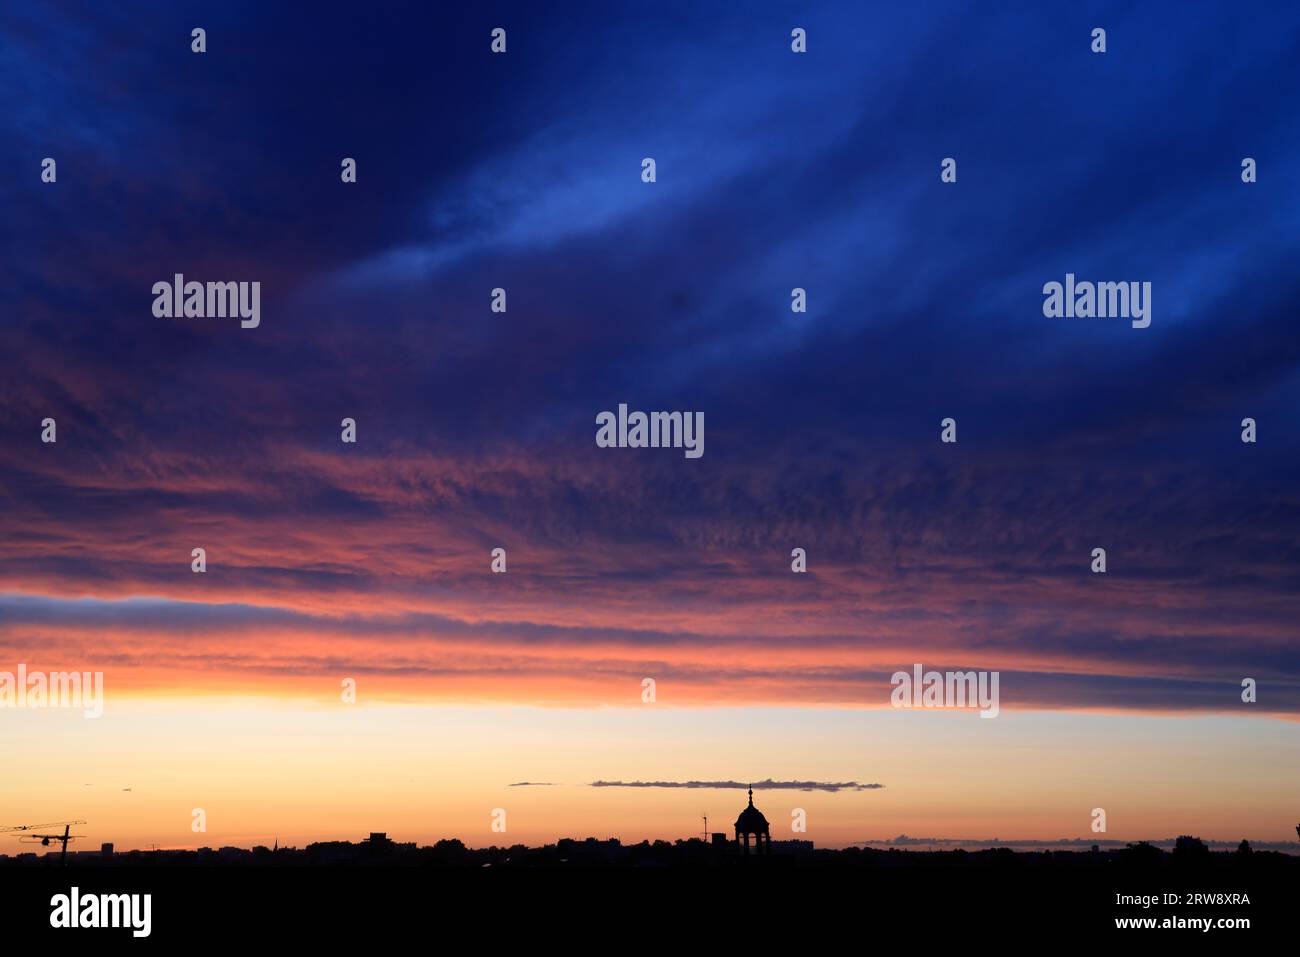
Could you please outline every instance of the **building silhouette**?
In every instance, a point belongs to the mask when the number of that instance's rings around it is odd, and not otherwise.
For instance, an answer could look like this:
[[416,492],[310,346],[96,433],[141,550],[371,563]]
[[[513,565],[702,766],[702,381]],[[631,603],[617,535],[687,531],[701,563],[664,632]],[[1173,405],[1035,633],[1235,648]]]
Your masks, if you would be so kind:
[[739,853],[744,857],[750,854],[750,840],[751,834],[755,839],[755,848],[753,853],[766,856],[771,851],[771,841],[768,822],[763,814],[753,804],[752,785],[749,791],[749,804],[741,813],[735,822],[736,846]]

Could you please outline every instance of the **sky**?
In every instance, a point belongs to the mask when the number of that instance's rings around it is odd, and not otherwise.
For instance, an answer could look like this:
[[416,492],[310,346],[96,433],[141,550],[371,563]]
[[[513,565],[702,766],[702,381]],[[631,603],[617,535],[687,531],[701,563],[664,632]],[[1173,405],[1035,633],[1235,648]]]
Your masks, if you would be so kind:
[[[592,782],[857,782],[873,789],[758,789],[774,835],[834,845],[907,833],[957,838],[1083,838],[1104,807],[1110,838],[1290,839],[1300,778],[1300,490],[1297,183],[1300,13],[1293,5],[1125,4],[476,4],[471,12],[429,4],[129,4],[53,5],[0,13],[0,236],[0,671],[103,671],[105,714],[0,707],[0,804],[0,825],[85,818],[88,839],[129,847],[357,839],[376,829],[403,840],[534,843],[565,837],[675,838],[729,826],[746,799],[739,788],[592,788]],[[891,674],[918,665],[1000,673],[1000,715],[891,708]],[[154,316],[152,286],[179,273],[195,281],[260,281],[261,323]],[[619,407],[703,413],[706,451],[597,447],[596,415]],[[1079,280],[1151,282],[1151,322],[1043,316],[1043,284]],[[1090,51],[1092,28],[1107,29],[1107,52]],[[806,549],[807,573],[791,572],[791,549]],[[1257,420],[1257,442],[1241,442],[1242,418]],[[1242,158],[1257,160],[1258,182],[1242,182]]]

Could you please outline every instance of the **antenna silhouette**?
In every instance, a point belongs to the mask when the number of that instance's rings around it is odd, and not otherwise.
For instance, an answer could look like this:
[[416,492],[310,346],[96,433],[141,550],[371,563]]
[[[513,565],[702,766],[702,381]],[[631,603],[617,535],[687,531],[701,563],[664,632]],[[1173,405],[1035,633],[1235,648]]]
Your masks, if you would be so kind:
[[[84,835],[70,835],[70,827],[74,825],[85,824],[84,819],[75,821],[55,822],[5,827],[0,828],[0,833],[18,833],[20,843],[39,843],[47,848],[52,840],[61,843],[60,865],[66,864],[67,844]],[[63,827],[63,833],[27,833],[39,829],[61,827]]]
[[703,817],[704,827],[704,831],[703,838],[706,844],[709,842],[708,817],[706,813]]

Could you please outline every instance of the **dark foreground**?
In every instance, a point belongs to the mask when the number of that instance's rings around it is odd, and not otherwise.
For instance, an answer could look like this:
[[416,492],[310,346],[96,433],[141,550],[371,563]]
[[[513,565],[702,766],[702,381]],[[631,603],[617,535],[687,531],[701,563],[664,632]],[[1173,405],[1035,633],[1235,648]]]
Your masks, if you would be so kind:
[[[1181,855],[1156,852],[1042,853],[853,851],[744,861],[725,858],[633,863],[517,856],[501,867],[442,860],[402,866],[380,861],[330,865],[265,861],[265,866],[178,864],[138,854],[99,864],[0,866],[0,919],[7,941],[32,939],[147,948],[219,943],[328,944],[356,938],[374,944],[422,939],[434,947],[506,943],[571,947],[583,952],[637,945],[681,947],[685,940],[723,944],[793,936],[808,946],[843,944],[871,947],[893,940],[925,946],[987,946],[993,942],[1107,936],[1184,945],[1193,939],[1223,945],[1273,938],[1293,927],[1300,858],[1274,853]],[[52,928],[53,896],[68,895],[75,886],[80,899],[99,894],[150,894],[149,937],[135,938],[130,928]],[[1153,920],[1154,927],[1117,927],[1117,920]]]

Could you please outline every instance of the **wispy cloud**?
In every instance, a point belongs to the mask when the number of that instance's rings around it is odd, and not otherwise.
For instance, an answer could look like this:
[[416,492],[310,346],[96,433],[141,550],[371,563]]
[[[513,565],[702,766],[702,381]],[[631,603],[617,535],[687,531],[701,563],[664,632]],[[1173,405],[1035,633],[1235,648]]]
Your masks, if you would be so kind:
[[[0,184],[21,243],[1,292],[0,354],[24,357],[6,373],[0,419],[0,653],[106,662],[116,688],[147,682],[185,691],[215,680],[282,695],[291,675],[370,674],[418,696],[640,706],[640,680],[655,676],[662,703],[887,706],[888,673],[915,660],[1002,671],[1010,707],[1203,711],[1238,708],[1241,677],[1260,680],[1259,712],[1300,715],[1300,555],[1295,546],[1300,342],[1293,329],[1296,179],[1274,176],[1245,188],[1210,144],[1245,142],[1280,169],[1295,167],[1300,133],[1279,111],[1240,111],[1241,101],[1292,76],[1296,10],[1264,27],[1219,11],[1142,59],[1074,60],[1047,71],[1017,52],[1058,42],[1057,26],[1021,11],[901,13],[810,7],[818,54],[797,58],[771,39],[789,32],[779,15],[693,12],[695,28],[597,18],[582,59],[517,59],[511,84],[466,43],[436,67],[403,74],[403,89],[446,122],[412,129],[400,103],[375,96],[368,110],[335,110],[366,92],[334,68],[335,49],[357,50],[345,17],[298,44],[293,15],[260,9],[241,76],[173,81],[114,5],[98,5],[75,24],[30,5],[13,37],[22,107],[0,116],[0,136],[23,156],[68,141],[108,187],[81,194]],[[620,397],[708,411],[710,447],[702,468],[670,456],[600,454],[592,417]],[[148,289],[183,265],[187,275],[261,279],[274,315],[255,334],[152,319]],[[1100,324],[1043,322],[1040,285],[1069,269],[1091,278],[1138,275],[1156,282],[1157,326],[1143,337]],[[398,128],[404,173],[371,158],[355,191],[330,176],[292,177],[344,143],[384,142]],[[1146,157],[1183,150],[1161,177],[1133,177],[1129,155],[1083,145],[1063,101],[1106,117],[1111,135]],[[420,62],[418,25],[372,46],[388,65]],[[224,144],[186,106],[217,102],[246,135]],[[962,187],[938,188],[936,143],[963,143]],[[1227,81],[1202,69],[1226,34],[1250,68]],[[553,17],[521,9],[511,23],[539,51],[559,29]],[[1159,6],[1115,15],[1115,27],[1158,37]],[[509,286],[509,322],[485,314],[485,290]],[[916,82],[938,61],[967,65],[959,82]],[[1262,440],[1247,451],[1234,431],[1244,414],[1260,420]],[[940,453],[938,420],[958,417],[962,444]],[[101,61],[53,54],[107,44],[122,55]],[[488,549],[508,548],[509,575],[488,574]],[[36,424],[55,416],[59,443],[39,447]],[[1094,546],[1109,548],[1111,572],[1087,572]],[[788,311],[794,284],[811,294],[806,317]],[[658,157],[659,182],[640,183],[640,158]],[[208,573],[188,572],[192,547],[208,548]],[[808,548],[808,574],[789,572],[793,546]],[[344,414],[360,425],[355,447],[338,440]],[[157,160],[146,178],[134,168],[142,149]],[[194,210],[221,210],[195,232]]]

